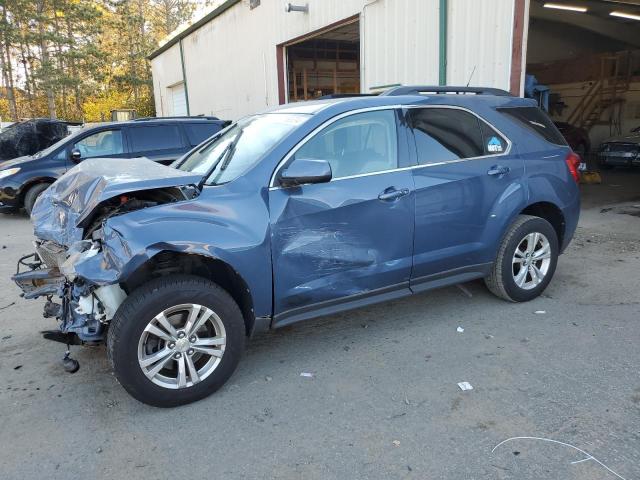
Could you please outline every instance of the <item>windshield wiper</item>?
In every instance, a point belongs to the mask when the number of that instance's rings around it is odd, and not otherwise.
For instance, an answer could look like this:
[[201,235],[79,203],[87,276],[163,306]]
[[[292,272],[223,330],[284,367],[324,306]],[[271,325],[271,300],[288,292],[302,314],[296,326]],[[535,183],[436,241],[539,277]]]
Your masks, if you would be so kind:
[[[223,150],[213,163],[211,167],[206,171],[201,180],[197,185],[199,190],[201,190],[209,176],[211,175],[218,165],[228,154],[234,146],[235,138],[233,142],[232,140]],[[241,134],[239,132],[238,136]]]
[[[228,166],[235,153],[236,147],[240,139],[244,132],[242,129],[228,146],[223,153],[221,157],[222,162],[220,165],[219,173],[216,179],[212,183],[216,183],[217,178],[219,178],[221,174]],[[215,170],[215,165],[210,171],[207,177],[212,174]],[[216,161],[216,165],[217,165],[219,161]]]
[[228,153],[225,157],[220,167],[220,171],[225,171],[228,166],[232,158],[235,153],[236,147],[240,139],[244,132],[244,130],[241,130],[236,137],[232,143],[229,149]]

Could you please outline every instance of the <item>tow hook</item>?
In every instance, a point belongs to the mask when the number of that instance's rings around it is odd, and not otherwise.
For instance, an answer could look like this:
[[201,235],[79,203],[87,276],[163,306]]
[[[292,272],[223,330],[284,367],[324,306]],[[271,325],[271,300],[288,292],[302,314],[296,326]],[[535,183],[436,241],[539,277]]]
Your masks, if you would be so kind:
[[78,371],[80,367],[79,363],[76,359],[71,358],[69,349],[67,350],[62,361],[65,371],[69,373],[74,373]]

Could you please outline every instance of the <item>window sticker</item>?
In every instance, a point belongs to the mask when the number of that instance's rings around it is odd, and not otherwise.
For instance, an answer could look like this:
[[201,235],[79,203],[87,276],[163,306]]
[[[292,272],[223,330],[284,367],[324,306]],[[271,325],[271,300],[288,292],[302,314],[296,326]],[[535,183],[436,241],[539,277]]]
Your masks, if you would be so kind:
[[502,144],[500,140],[496,137],[494,136],[489,139],[489,140],[487,144],[487,148],[488,152],[497,153],[502,152],[503,150]]

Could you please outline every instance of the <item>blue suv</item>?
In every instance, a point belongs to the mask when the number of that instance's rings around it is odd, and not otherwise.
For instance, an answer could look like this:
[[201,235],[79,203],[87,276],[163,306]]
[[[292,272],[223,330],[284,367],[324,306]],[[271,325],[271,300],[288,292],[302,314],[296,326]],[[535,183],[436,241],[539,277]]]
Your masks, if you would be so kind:
[[45,191],[33,209],[37,253],[20,260],[19,273],[13,277],[28,298],[47,297],[45,316],[58,318],[63,341],[106,342],[108,355],[119,382],[138,400],[156,406],[173,406],[201,399],[222,386],[236,368],[247,339],[255,332],[483,277],[490,291],[506,301],[521,302],[538,297],[551,281],[560,253],[567,247],[577,226],[580,206],[577,165],[579,161],[549,118],[530,101],[495,89],[440,87],[399,87],[379,96],[334,99],[286,105],[239,120],[179,159],[171,168],[148,161],[127,163],[106,159],[83,161]]

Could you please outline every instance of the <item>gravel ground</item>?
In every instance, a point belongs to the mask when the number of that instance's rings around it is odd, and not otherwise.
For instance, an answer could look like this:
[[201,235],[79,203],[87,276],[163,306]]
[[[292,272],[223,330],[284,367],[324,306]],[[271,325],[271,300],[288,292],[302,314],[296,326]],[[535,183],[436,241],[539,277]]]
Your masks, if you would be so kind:
[[[31,227],[27,217],[0,215],[0,474],[3,479],[172,478],[224,478],[345,479],[357,478],[528,479],[640,479],[639,281],[640,277],[640,173],[617,171],[607,174],[603,185],[584,186],[584,209],[576,238],[559,263],[555,278],[543,296],[527,304],[508,304],[490,295],[480,281],[464,284],[471,297],[455,286],[398,301],[305,323],[260,336],[251,343],[237,372],[219,393],[194,405],[168,410],[146,407],[128,396],[110,373],[103,348],[74,348],[82,369],[72,376],[61,370],[63,345],[44,340],[38,332],[54,325],[41,317],[42,301],[23,301],[9,279],[19,254],[31,252]],[[511,437],[539,437],[571,444],[596,458],[577,463],[587,456],[570,446],[533,439],[514,439],[492,449]],[[466,381],[473,385],[472,391],[461,391],[456,383]],[[301,371],[314,373],[312,378],[300,377]]]

